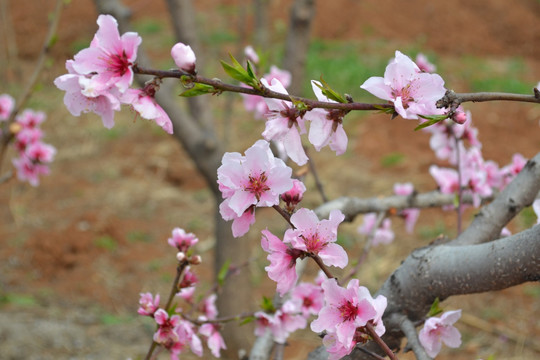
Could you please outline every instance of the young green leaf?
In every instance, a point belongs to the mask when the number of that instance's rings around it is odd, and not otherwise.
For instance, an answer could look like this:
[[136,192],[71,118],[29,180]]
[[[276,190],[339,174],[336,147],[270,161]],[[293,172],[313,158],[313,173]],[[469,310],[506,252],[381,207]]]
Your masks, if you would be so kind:
[[320,79],[321,87],[319,84],[315,83],[315,85],[319,87],[322,91],[323,95],[324,95],[329,99],[336,101],[336,102],[345,103],[347,102],[343,96],[332,89],[328,83],[323,79],[322,75],[321,75]]
[[223,286],[224,282],[229,270],[230,266],[230,260],[227,259],[221,268],[218,274],[217,279],[219,286]]
[[186,97],[192,97],[211,93],[214,94],[219,93],[219,90],[216,89],[212,86],[204,84],[196,83],[192,87],[186,90],[179,95],[179,96]]
[[427,121],[419,125],[414,129],[415,131],[428,127],[448,118],[448,115],[422,115],[418,115],[421,117],[429,121]]
[[430,310],[427,315],[427,317],[430,317],[435,316],[443,312],[443,310],[440,306],[440,301],[438,297],[437,297],[432,304],[430,308]]

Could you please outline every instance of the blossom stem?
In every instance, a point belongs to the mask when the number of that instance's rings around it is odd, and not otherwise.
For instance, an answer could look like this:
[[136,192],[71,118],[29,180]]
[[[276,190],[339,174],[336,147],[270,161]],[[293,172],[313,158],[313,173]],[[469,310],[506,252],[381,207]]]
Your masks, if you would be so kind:
[[367,322],[366,327],[366,328],[373,339],[389,357],[392,360],[398,360],[397,356],[394,353],[388,346],[380,337],[376,332],[373,326],[370,322]]
[[385,358],[368,350],[361,347],[357,347],[358,350],[367,354],[378,360],[385,360]]
[[[180,280],[182,274],[189,262],[186,258],[178,264],[176,276],[174,280],[168,300],[164,308],[167,313],[171,305],[174,297],[178,291],[178,284]],[[146,355],[145,360],[149,360],[152,358],[152,354],[158,344],[154,341],[153,341]]]
[[293,229],[297,229],[296,228],[292,223],[290,219],[291,217],[291,215],[286,211],[278,205],[274,205],[273,208],[286,220]]
[[327,277],[330,279],[335,278],[339,285],[339,281],[338,281],[336,276],[334,276],[328,268],[323,262],[322,260],[318,255],[310,254],[309,256],[314,260]]

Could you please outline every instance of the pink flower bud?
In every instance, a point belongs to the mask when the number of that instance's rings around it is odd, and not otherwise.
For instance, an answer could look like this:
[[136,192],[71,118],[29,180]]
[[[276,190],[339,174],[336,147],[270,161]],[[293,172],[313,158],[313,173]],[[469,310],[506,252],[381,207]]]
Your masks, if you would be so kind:
[[171,50],[171,55],[179,69],[183,70],[187,72],[192,73],[195,71],[195,67],[196,57],[191,47],[182,43],[176,43]]
[[467,121],[467,117],[466,113],[460,111],[456,111],[452,117],[452,120],[458,124],[463,124]]
[[286,203],[287,211],[292,212],[297,205],[303,198],[303,194],[306,189],[305,185],[299,180],[293,178],[293,187],[288,191],[282,194],[281,195],[281,199]]
[[254,64],[258,64],[260,60],[258,55],[252,46],[246,46],[244,50],[244,55],[246,56],[247,60],[251,61]]

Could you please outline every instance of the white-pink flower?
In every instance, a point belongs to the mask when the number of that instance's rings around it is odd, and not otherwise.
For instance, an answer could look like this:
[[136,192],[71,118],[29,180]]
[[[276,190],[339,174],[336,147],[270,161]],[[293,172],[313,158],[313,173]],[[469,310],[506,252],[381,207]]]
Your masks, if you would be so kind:
[[196,58],[195,54],[189,45],[186,45],[180,42],[172,47],[171,51],[171,55],[175,63],[178,68],[189,73],[194,73],[196,64]]
[[268,230],[262,230],[261,246],[264,251],[270,253],[267,257],[271,264],[264,269],[268,272],[268,277],[277,283],[277,291],[282,296],[294,287],[297,280],[296,265],[296,260],[304,254],[299,250],[290,248]]
[[363,219],[363,223],[356,230],[361,234],[368,236],[372,233],[372,245],[377,246],[381,244],[389,244],[395,239],[395,235],[391,228],[391,220],[387,218],[382,221],[381,226],[374,230],[374,226],[376,225],[377,215],[374,213],[369,213],[364,215]]
[[219,358],[221,349],[225,350],[227,348],[223,338],[219,332],[220,328],[219,324],[208,323],[201,325],[199,333],[207,338],[207,344],[212,353],[215,357]]
[[260,60],[258,55],[257,53],[251,45],[249,45],[244,48],[244,54],[248,60],[254,64],[258,64]]
[[97,21],[99,28],[92,42],[90,47],[82,50],[74,57],[73,67],[78,74],[92,75],[91,81],[92,83],[91,87],[95,88],[99,91],[108,89],[112,86],[116,86],[121,93],[125,92],[132,83],[134,75],[132,67],[135,62],[137,54],[137,50],[142,40],[137,33],[131,32],[126,33],[120,36],[116,19],[110,15],[100,15]]
[[58,77],[54,80],[54,84],[61,90],[66,91],[64,98],[64,104],[73,116],[80,116],[82,113],[93,112],[100,116],[105,127],[111,129],[114,125],[114,112],[120,110],[120,106],[119,93],[113,89],[98,91],[92,87],[90,78],[84,75],[78,74],[73,68],[73,60],[66,61],[66,67],[69,73]]
[[436,66],[429,61],[427,57],[423,54],[422,53],[418,53],[416,57],[415,62],[419,69],[424,72],[431,73],[436,71]]
[[339,225],[346,217],[338,210],[332,210],[328,220],[326,219],[320,221],[315,213],[311,210],[303,208],[292,214],[290,221],[297,229],[289,229],[285,232],[284,239],[284,243],[290,243],[293,248],[318,256],[322,259],[323,263],[329,266],[335,266],[343,269],[348,264],[348,256],[344,249],[339,245],[335,243],[337,239],[337,229]]
[[431,357],[435,357],[440,351],[443,343],[449,347],[456,348],[461,345],[461,336],[458,330],[453,325],[461,316],[461,310],[457,310],[455,311],[450,311],[443,313],[441,317],[431,317],[427,319],[419,333],[419,339],[427,354]]
[[[403,217],[405,221],[405,225],[407,233],[412,233],[417,220],[419,216],[420,210],[416,208],[408,208],[400,211],[399,215]],[[394,193],[397,195],[407,196],[411,195],[414,191],[414,186],[410,183],[394,183]]]
[[158,309],[154,314],[154,318],[159,327],[153,337],[154,341],[161,344],[165,344],[169,342],[179,342],[179,337],[174,328],[180,324],[180,315],[174,315],[170,317],[166,311],[162,309]]
[[[317,151],[320,151],[322,147],[329,145],[329,147],[339,155],[343,154],[346,150],[348,142],[348,139],[342,124],[343,118],[345,114],[342,110],[332,109],[327,110],[323,109],[315,109],[305,114],[306,118],[312,121],[311,122],[308,139],[312,143]],[[335,102],[325,96],[317,85],[321,85],[318,81],[312,80],[312,88],[319,101],[330,102]]]
[[384,326],[381,319],[386,307],[386,298],[380,294],[377,299],[373,299],[368,289],[359,285],[359,281],[356,279],[351,280],[345,288],[340,287],[335,279],[329,279],[323,282],[322,286],[324,293],[325,305],[321,310],[317,319],[311,323],[311,329],[315,332],[320,332],[324,331],[335,334],[336,339],[347,348],[355,337],[358,328],[363,328],[369,320],[374,323],[376,332],[380,337],[384,332]]
[[3,94],[1,95],[0,96],[0,121],[4,121],[8,119],[12,112],[15,104],[15,100],[8,94]]
[[168,239],[168,244],[173,247],[176,247],[179,251],[186,252],[189,248],[193,246],[198,242],[198,238],[192,233],[186,233],[184,229],[178,228],[174,228],[172,232],[172,237]]
[[[272,98],[264,98],[269,110],[265,115],[267,118],[265,129],[262,135],[268,141],[273,140],[277,142],[282,143],[288,156],[299,165],[307,164],[308,158],[303,147],[300,135],[306,132],[304,118],[291,102]],[[273,91],[284,94],[288,94],[281,82],[277,79],[273,79],[270,84],[264,78],[260,80],[264,86]]]
[[[241,217],[251,206],[264,207],[270,207],[279,204],[279,195],[292,188],[292,169],[286,166],[282,160],[274,157],[267,141],[259,140],[245,152],[246,156],[242,156],[238,153],[227,153],[223,156],[222,164],[218,170],[218,181],[220,190],[227,202],[225,207],[235,212],[237,217]],[[224,218],[228,216],[222,212]]]
[[365,81],[361,88],[382,99],[390,101],[394,104],[395,111],[405,119],[418,119],[419,115],[435,115],[444,113],[444,110],[436,108],[436,102],[443,97],[446,91],[444,87],[444,81],[439,75],[421,72],[419,68],[410,58],[396,50],[395,57],[386,68],[384,77],[372,77]]
[[150,84],[141,89],[127,89],[124,94],[120,97],[122,103],[130,105],[136,111],[144,118],[149,120],[153,120],[169,134],[173,134],[173,125],[168,115],[156,101],[154,97],[156,90],[155,85]]
[[320,286],[315,285],[308,283],[302,282],[293,288],[291,292],[291,300],[297,307],[304,317],[308,317],[310,315],[317,315],[322,308],[324,299],[322,290]]

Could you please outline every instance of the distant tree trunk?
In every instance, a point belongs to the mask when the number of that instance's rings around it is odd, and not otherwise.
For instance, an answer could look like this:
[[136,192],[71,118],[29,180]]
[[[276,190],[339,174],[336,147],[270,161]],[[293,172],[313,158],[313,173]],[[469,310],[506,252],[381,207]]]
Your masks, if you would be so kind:
[[254,0],[254,33],[255,35],[254,42],[257,48],[267,49],[270,41],[269,36],[269,22],[268,20],[270,16],[269,12],[271,0]]
[[[220,203],[222,199],[217,182],[217,169],[220,165],[224,149],[223,144],[218,140],[208,104],[202,102],[202,97],[191,98],[188,102],[189,112],[178,106],[177,101],[170,88],[170,83],[165,82],[160,91],[156,93],[156,99],[170,117],[174,127],[174,136],[181,143],[212,191],[216,204]],[[214,214],[215,237],[216,237],[214,269],[216,274],[222,266],[228,260],[234,265],[249,258],[250,249],[245,240],[233,239],[231,229],[231,224],[223,220],[219,214],[217,205]],[[246,311],[246,306],[251,298],[250,276],[247,269],[243,268],[241,272],[225,283],[218,297],[218,306],[221,316],[235,315]],[[176,36],[178,41],[194,41],[194,48],[197,48],[196,31],[196,26],[185,18],[194,18],[194,13],[185,14],[186,9],[192,9],[191,0],[168,0]],[[239,349],[248,349],[253,340],[253,332],[250,326],[240,327],[236,324],[230,324],[223,333],[228,349],[223,355],[227,358],[236,359]],[[129,22],[130,10],[118,1],[106,0],[94,0],[99,12],[111,14],[117,18],[121,32],[131,31],[131,27]],[[144,66],[151,67],[148,58],[140,46],[138,56],[138,63]],[[197,60],[197,69],[201,65]]]
[[283,64],[284,68],[290,71],[292,75],[292,83],[288,90],[293,94],[301,94],[305,80],[305,66],[307,54],[309,47],[311,27],[315,12],[316,5],[315,0],[295,0],[292,6],[290,15],[289,30],[286,42],[284,63]]

